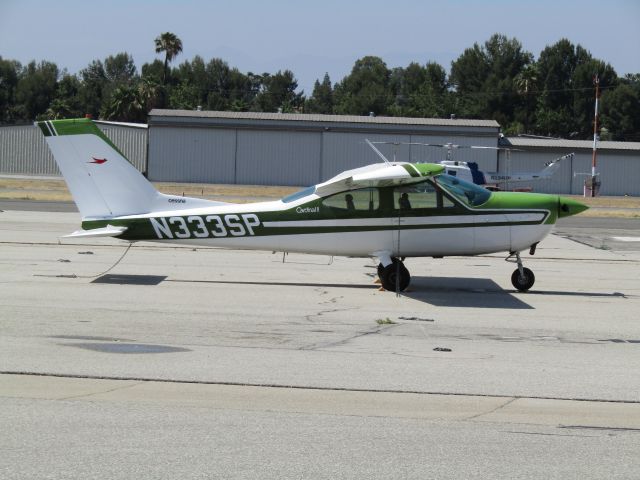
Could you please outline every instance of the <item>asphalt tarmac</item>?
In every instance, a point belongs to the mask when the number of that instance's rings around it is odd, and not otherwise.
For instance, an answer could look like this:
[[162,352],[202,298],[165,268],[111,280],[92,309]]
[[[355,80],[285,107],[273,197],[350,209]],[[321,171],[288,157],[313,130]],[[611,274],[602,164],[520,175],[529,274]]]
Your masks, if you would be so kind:
[[375,264],[367,259],[322,257],[181,247],[148,243],[135,244],[118,264],[110,270],[126,250],[125,242],[109,239],[81,243],[57,238],[78,228],[78,213],[9,208],[3,201],[0,214],[0,412],[0,478],[542,478],[635,478],[640,468],[640,229],[634,220],[567,219],[524,262],[538,278],[531,293],[516,293],[508,280],[514,267],[498,255],[406,260],[413,278],[410,290],[399,297],[374,286]]

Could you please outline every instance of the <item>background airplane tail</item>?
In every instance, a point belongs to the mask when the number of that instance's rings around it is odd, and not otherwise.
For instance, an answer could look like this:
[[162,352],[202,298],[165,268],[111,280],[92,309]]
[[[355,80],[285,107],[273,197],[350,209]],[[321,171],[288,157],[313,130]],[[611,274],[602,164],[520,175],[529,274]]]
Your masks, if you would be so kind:
[[547,163],[545,168],[542,171],[540,177],[547,178],[551,176],[559,169],[561,161],[567,159],[574,157],[574,152],[566,155],[559,157]]
[[57,163],[83,219],[110,218],[121,216],[149,213],[155,211],[166,211],[189,207],[218,205],[222,202],[160,194],[153,186],[125,157],[118,149],[90,119],[72,119],[35,122],[46,137],[47,143]]

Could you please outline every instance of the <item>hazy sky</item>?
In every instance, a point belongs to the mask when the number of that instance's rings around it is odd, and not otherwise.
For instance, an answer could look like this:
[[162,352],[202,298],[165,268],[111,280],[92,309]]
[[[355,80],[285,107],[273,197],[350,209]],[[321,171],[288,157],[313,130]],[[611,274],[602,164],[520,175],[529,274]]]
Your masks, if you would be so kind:
[[496,32],[517,38],[537,58],[543,48],[564,37],[586,48],[596,57],[611,63],[619,75],[640,72],[640,0],[553,0],[520,1],[490,0],[425,1],[413,0],[325,0],[309,2],[302,0],[239,1],[157,0],[63,0],[49,1],[23,0],[0,0],[0,56],[23,62],[49,60],[75,74],[93,60],[124,51],[132,55],[138,66],[162,56],[155,54],[153,39],[163,32],[170,31],[182,39],[184,49],[174,65],[200,54],[206,61],[213,57],[220,57],[243,72],[274,73],[280,69],[292,69],[305,93],[310,94],[314,81],[328,72],[333,82],[341,80],[351,69],[355,60],[366,55],[381,56],[389,67],[405,66],[411,61],[436,61],[449,70],[451,62],[475,42],[482,43]]

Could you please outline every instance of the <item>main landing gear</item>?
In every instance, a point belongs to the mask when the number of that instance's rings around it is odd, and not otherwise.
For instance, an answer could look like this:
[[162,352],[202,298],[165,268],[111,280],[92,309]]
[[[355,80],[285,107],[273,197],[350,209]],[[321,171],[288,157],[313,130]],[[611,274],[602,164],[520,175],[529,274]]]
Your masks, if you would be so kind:
[[411,278],[409,271],[401,260],[395,257],[391,257],[391,263],[385,267],[381,262],[376,269],[383,288],[388,291],[404,291],[409,285]]
[[[511,280],[512,284],[518,291],[525,292],[529,290],[535,283],[535,276],[531,270],[523,266],[519,252],[511,252],[506,261],[517,263],[518,268],[512,273]],[[536,251],[535,250],[532,246],[532,251]],[[512,260],[514,256],[516,260]]]

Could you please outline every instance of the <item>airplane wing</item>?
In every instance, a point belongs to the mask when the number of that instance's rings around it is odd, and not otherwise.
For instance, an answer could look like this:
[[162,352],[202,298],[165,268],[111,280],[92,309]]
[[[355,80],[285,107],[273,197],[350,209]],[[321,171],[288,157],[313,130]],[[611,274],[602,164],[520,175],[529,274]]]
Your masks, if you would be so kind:
[[324,196],[330,194],[342,191],[370,187],[384,187],[388,186],[421,182],[428,177],[442,173],[445,168],[443,165],[426,163],[422,164],[401,163],[385,165],[379,164],[371,166],[353,170],[346,172],[347,175],[341,175],[324,183],[317,186],[315,193],[320,196]]
[[106,227],[88,230],[79,230],[72,233],[68,235],[65,235],[61,238],[86,238],[109,237],[114,237],[119,235],[123,233],[127,230],[127,227],[115,226],[111,225],[107,225]]

